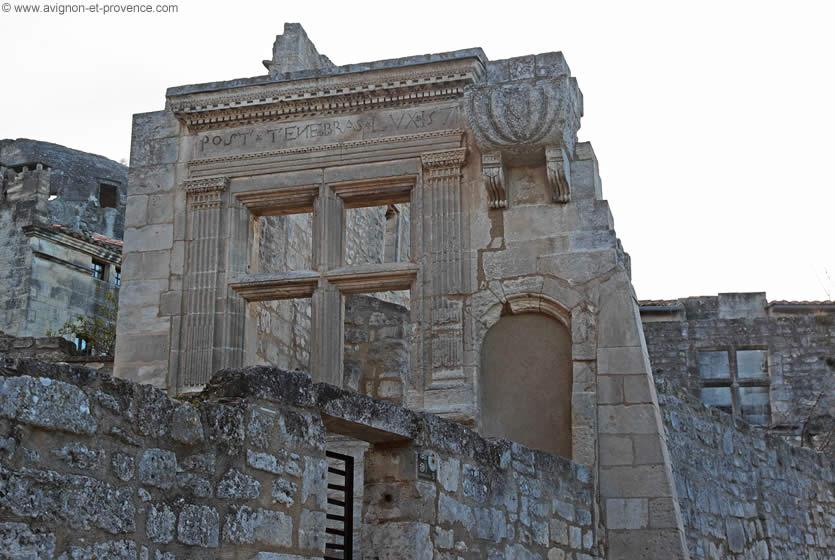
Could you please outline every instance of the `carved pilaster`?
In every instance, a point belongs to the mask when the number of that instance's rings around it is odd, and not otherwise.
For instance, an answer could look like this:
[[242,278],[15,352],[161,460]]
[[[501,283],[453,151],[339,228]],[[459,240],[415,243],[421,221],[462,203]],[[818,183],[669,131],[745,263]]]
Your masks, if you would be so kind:
[[424,245],[428,258],[422,305],[424,316],[428,321],[427,328],[422,331],[423,365],[426,370],[425,378],[431,383],[461,384],[463,377],[463,325],[460,310],[461,302],[455,299],[455,294],[467,293],[469,276],[464,269],[465,239],[461,195],[461,176],[466,154],[465,148],[422,154],[423,174],[424,214],[427,218],[424,228]]
[[550,146],[545,148],[547,177],[551,188],[554,202],[565,203],[569,202],[570,198],[570,161],[563,147]]
[[187,194],[188,230],[184,287],[183,327],[181,333],[181,347],[178,387],[182,388],[198,386],[206,383],[214,371],[215,326],[219,276],[223,259],[223,199],[229,180],[224,177],[203,179],[187,181],[182,185]]
[[430,248],[430,254],[433,294],[448,294],[465,292],[463,265],[463,229],[461,191],[461,169],[465,160],[466,148],[455,149],[422,154],[424,192],[428,195],[429,203],[423,210],[430,215],[430,241],[426,246]]
[[508,195],[505,180],[504,164],[503,163],[501,152],[490,152],[482,154],[482,170],[485,187],[487,191],[490,208],[495,209],[506,208],[508,204]]

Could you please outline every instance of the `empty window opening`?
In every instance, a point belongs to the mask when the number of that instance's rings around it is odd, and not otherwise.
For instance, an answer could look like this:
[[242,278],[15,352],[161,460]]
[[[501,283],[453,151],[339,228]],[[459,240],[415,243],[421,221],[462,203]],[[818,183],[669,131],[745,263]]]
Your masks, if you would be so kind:
[[346,266],[354,266],[379,263],[408,262],[410,258],[410,205],[405,203],[345,209],[345,251],[344,260]]
[[[255,353],[254,362],[272,365],[290,371],[296,370],[309,371],[312,337],[311,300],[306,298],[254,302],[247,305],[248,312],[256,329],[251,348]],[[255,274],[284,274],[312,269],[312,216],[308,214],[293,214],[295,215],[262,216],[255,219],[253,225],[254,239],[250,270]]]
[[115,185],[104,183],[99,183],[99,206],[102,208],[117,208],[118,206],[119,196],[118,187]]
[[404,290],[366,294],[353,294],[345,297],[345,311],[343,359],[344,387],[386,401],[402,404],[410,368],[410,354],[414,331],[409,308],[409,292]]
[[92,355],[92,347],[89,340],[86,338],[81,336],[77,336],[74,342],[76,349],[79,354],[86,355]]

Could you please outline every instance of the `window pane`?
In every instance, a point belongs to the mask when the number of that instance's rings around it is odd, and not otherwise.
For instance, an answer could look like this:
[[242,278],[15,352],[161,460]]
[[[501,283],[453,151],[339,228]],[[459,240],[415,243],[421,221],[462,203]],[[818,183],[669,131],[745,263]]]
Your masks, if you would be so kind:
[[770,410],[769,387],[739,387],[739,394],[742,416],[748,421],[753,424],[762,425],[768,425],[770,421]]
[[737,365],[738,377],[742,379],[751,378],[762,378],[767,377],[768,373],[767,360],[767,351],[763,350],[741,350],[736,352],[737,360]]
[[732,414],[732,403],[731,388],[727,386],[722,387],[702,387],[701,399],[704,404],[716,407]]
[[707,351],[698,353],[698,365],[700,377],[704,379],[729,378],[730,374],[729,360],[727,351]]
[[99,262],[93,261],[91,268],[91,275],[95,278],[100,280],[104,278],[105,265]]

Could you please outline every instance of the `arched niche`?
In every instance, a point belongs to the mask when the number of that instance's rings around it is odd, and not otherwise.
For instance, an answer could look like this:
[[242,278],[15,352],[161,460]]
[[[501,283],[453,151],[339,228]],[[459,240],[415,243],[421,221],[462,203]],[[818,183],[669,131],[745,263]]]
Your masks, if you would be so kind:
[[572,456],[572,346],[567,317],[557,304],[531,298],[517,298],[506,303],[503,314],[488,330],[482,342],[479,386],[482,434],[488,437],[502,437],[533,448],[567,457]]

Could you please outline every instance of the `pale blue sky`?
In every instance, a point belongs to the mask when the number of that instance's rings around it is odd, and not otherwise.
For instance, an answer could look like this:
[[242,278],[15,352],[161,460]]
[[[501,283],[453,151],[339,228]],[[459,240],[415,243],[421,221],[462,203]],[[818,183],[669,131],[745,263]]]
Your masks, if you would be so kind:
[[619,235],[632,257],[634,282],[640,298],[661,298],[732,291],[767,291],[770,299],[835,299],[835,187],[830,162],[835,149],[835,78],[833,72],[835,4],[823,2],[642,2],[433,2],[283,2],[170,0],[180,6],[178,15],[27,15],[0,12],[0,45],[4,74],[0,97],[0,137],[27,137],[51,141],[118,159],[129,157],[131,113],[162,109],[167,86],[265,74],[261,61],[271,56],[272,42],[287,20],[301,22],[320,50],[338,64],[479,46],[493,59],[557,50],[563,51],[584,94],[586,112],[579,138],[592,141],[600,161],[605,196],[611,203]]

